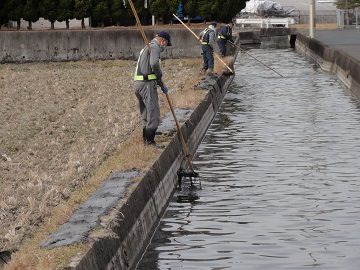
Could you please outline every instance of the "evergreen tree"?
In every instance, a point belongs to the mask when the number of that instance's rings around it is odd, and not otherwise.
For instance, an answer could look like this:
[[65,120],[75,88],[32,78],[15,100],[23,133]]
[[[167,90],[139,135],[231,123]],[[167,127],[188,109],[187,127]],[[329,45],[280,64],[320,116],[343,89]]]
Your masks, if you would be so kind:
[[175,14],[177,10],[179,2],[178,0],[154,0],[150,2],[150,10],[151,14],[155,16],[159,21],[164,23],[168,21],[172,22],[172,18],[173,18],[172,14]]
[[9,22],[9,18],[8,13],[9,15],[9,10],[8,1],[4,0],[0,0],[0,29],[1,31],[1,26],[4,25]]
[[[203,17],[207,19],[211,18],[211,20],[214,20],[223,22],[227,22],[236,16],[240,11],[246,7],[246,2],[250,1],[248,0],[226,0],[228,1],[219,0],[209,1],[201,0],[201,7],[200,11]],[[210,3],[207,2],[212,2]]]
[[335,4],[337,9],[353,9],[359,7],[360,7],[360,0],[337,0],[334,4],[334,6]]
[[220,18],[218,18],[222,21],[228,21],[235,17],[240,11],[246,7],[246,2],[250,1],[248,0],[233,0],[229,1],[221,1],[223,2],[220,14]]
[[17,30],[19,30],[21,26],[21,18],[23,17],[23,13],[26,0],[8,0],[9,8],[8,10],[9,12],[8,16],[10,20],[18,22],[17,23]]
[[57,19],[57,15],[58,9],[59,0],[40,0],[39,7],[40,15],[45,19],[50,21],[51,23],[51,29],[54,29],[54,24]]
[[151,14],[157,18],[157,23],[162,22],[164,22],[164,14],[167,13],[168,8],[165,0],[154,0],[150,2],[150,8]]
[[183,0],[183,14],[186,18],[187,15],[189,19],[188,21],[188,25],[190,25],[190,18],[198,16],[200,14],[199,9],[199,1],[197,0],[187,0],[189,1]]
[[183,0],[184,9],[184,13],[190,17],[194,17],[198,15],[204,18],[205,21],[212,21],[210,20],[217,21],[226,22],[230,20],[238,14],[241,10],[245,8],[246,4],[249,0],[226,0],[228,1],[220,0],[215,0],[211,1],[207,0],[187,0],[189,1]]
[[119,25],[119,22],[127,17],[128,17],[127,10],[124,5],[124,1],[122,0],[114,0],[111,2],[110,11],[111,17],[113,21],[114,24]]
[[69,20],[73,19],[74,18],[74,14],[75,4],[74,0],[59,0],[59,8],[57,14],[57,21],[61,22],[64,21],[66,22],[66,29],[69,29]]
[[174,18],[172,14],[175,14],[177,10],[179,2],[178,0],[166,0],[166,2],[169,8],[166,14],[164,14],[166,19],[169,20],[172,24],[173,18]]
[[360,0],[351,0],[352,7],[355,8],[360,8]]
[[91,16],[90,15],[92,6],[92,0],[75,0],[74,13],[74,17],[79,20],[81,20],[81,24],[82,28],[86,28],[85,27],[84,19]]
[[[144,0],[132,0],[132,2],[134,6],[139,19],[143,18],[146,12],[148,12],[148,8],[145,10]],[[131,18],[135,18],[133,14],[133,12],[127,0],[126,1],[126,5],[128,14]],[[162,1],[166,1],[164,0],[148,0],[148,6],[150,5],[150,10],[152,10],[152,6],[153,2]],[[152,15],[156,16],[156,15],[152,13]]]
[[108,3],[106,0],[94,0],[93,4],[93,8],[91,14],[92,19],[93,19],[99,23],[102,27],[106,24],[105,23],[109,21],[110,17],[110,11]]
[[31,30],[32,30],[32,23],[38,21],[40,17],[39,6],[39,0],[26,0],[25,7],[24,5],[23,19],[26,21],[28,21],[28,29]]
[[[205,21],[212,20],[218,20],[221,13],[224,13],[222,12],[224,11],[219,9],[221,5],[219,0],[209,1],[204,0],[200,0],[199,3],[199,14]],[[223,2],[225,6],[225,3],[227,1],[220,1]]]

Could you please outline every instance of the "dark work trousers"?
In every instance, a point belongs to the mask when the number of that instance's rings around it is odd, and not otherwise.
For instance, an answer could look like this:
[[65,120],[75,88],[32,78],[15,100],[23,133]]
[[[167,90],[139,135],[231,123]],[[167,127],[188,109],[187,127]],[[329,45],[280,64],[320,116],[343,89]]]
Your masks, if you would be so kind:
[[204,62],[203,69],[204,70],[206,70],[210,68],[213,69],[214,67],[214,62],[213,49],[210,45],[206,44],[207,45],[202,45],[202,53]]
[[218,37],[217,41],[219,48],[221,56],[225,56],[227,51],[226,45],[227,41],[227,39],[219,38]]
[[156,80],[151,80],[149,81],[135,81],[134,84],[135,94],[137,98],[139,103],[139,107],[142,118],[142,126],[148,130],[156,130],[160,123],[160,110],[158,98],[157,88],[157,84]]

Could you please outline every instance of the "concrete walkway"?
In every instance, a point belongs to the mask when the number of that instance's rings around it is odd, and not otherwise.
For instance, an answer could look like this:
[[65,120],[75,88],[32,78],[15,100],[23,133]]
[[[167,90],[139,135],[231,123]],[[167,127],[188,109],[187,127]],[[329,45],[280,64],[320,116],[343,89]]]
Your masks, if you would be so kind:
[[[343,28],[345,29],[322,30],[315,30],[314,39],[320,42],[324,45],[338,50],[344,52],[358,61],[360,61],[360,29],[352,28]],[[309,30],[302,30],[298,32],[300,32],[305,35],[309,36]]]
[[313,38],[309,38],[309,30],[298,31],[296,42],[296,47],[317,62],[323,70],[334,73],[354,95],[360,101],[360,34],[360,30],[352,27],[350,28],[327,30],[316,30]]

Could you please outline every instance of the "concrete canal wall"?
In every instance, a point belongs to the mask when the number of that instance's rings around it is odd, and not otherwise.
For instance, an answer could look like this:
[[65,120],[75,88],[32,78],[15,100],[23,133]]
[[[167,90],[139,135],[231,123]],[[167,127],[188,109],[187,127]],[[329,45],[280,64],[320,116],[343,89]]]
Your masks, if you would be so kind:
[[[140,31],[132,29],[105,29],[101,30],[59,30],[37,31],[0,31],[0,63],[48,61],[68,61],[91,60],[109,60],[116,59],[135,60],[144,43]],[[161,56],[165,58],[185,58],[200,57],[200,44],[187,29],[169,29],[173,46],[168,48]],[[145,33],[149,41],[155,36],[158,30],[146,29]],[[202,28],[192,30],[196,33],[201,32]]]
[[[140,31],[132,29],[105,29],[101,30],[69,30],[25,31],[0,31],[0,63],[10,63],[14,62],[19,63],[45,61],[68,61],[91,60],[110,60],[114,59],[135,60],[144,43]],[[173,45],[166,50],[161,56],[165,58],[187,58],[200,57],[200,44],[187,29],[169,29],[163,28],[170,33]],[[239,32],[241,44],[253,44],[260,43],[264,46],[275,45],[288,46],[288,35],[294,34],[294,29],[286,28],[270,28],[268,29],[256,29]],[[149,41],[155,36],[158,30],[149,29],[145,29],[145,33]],[[204,28],[191,28],[196,34],[200,33]]]
[[323,70],[331,72],[337,75],[340,80],[346,85],[356,97],[360,100],[360,62],[355,59],[346,53],[331,47],[325,45],[315,39],[310,38],[299,32],[296,39],[296,48],[313,59],[313,60],[317,62]]
[[240,42],[243,45],[248,45],[259,44],[261,48],[288,48],[290,44],[290,40],[297,34],[297,30],[293,28],[259,28],[255,29],[252,29],[239,32]]

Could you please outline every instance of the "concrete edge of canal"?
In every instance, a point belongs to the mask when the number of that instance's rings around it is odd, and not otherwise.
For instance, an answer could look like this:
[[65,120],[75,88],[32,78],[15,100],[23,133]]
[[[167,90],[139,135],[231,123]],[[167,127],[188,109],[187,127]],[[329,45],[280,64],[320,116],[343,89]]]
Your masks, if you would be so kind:
[[[177,187],[178,181],[177,172],[184,161],[184,156],[182,152],[181,142],[178,136],[174,136],[172,140],[151,168],[138,183],[131,193],[120,201],[111,211],[115,213],[109,223],[111,232],[108,236],[91,239],[90,247],[84,256],[74,257],[69,265],[66,269],[86,270],[90,269],[94,270],[99,269],[133,269],[139,260],[170,201]],[[201,142],[206,132],[217,112],[228,89],[235,75],[226,76],[222,75],[209,87],[209,91],[205,98],[193,112],[188,120],[182,125],[181,130],[188,149],[191,156],[195,154],[198,146]],[[232,68],[237,56],[239,49],[232,48],[230,52],[233,57],[230,67]]]
[[346,87],[350,89],[353,94],[360,100],[360,62],[344,52],[330,47],[323,44],[315,39],[310,38],[299,32],[296,39],[296,48],[300,49],[303,53],[313,59],[323,70],[334,73],[344,83]]

